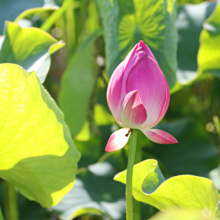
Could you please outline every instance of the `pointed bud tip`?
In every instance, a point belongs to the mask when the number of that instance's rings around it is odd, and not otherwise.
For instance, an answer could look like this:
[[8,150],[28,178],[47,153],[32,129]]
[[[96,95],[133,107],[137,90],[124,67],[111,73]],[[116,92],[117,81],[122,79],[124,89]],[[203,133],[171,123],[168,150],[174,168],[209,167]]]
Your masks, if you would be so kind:
[[147,47],[148,49],[148,47],[144,42],[142,39],[138,44],[138,46],[143,47]]

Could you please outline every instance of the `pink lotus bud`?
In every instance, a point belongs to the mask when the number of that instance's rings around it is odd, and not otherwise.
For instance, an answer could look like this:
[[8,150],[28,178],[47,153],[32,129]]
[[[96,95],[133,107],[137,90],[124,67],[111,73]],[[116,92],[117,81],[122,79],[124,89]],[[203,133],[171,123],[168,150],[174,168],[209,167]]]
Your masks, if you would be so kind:
[[176,139],[166,132],[156,129],[150,129],[154,126],[163,118],[169,105],[170,95],[168,85],[164,75],[159,66],[154,56],[148,47],[143,41],[139,41],[127,56],[124,61],[121,62],[115,70],[110,80],[107,91],[107,101],[110,109],[117,123],[122,127],[127,128],[115,132],[111,136],[106,147],[106,151],[111,151],[118,150],[125,146],[130,135],[124,134],[126,130],[133,129],[140,129],[148,138],[154,142],[162,144],[172,144],[177,143]]

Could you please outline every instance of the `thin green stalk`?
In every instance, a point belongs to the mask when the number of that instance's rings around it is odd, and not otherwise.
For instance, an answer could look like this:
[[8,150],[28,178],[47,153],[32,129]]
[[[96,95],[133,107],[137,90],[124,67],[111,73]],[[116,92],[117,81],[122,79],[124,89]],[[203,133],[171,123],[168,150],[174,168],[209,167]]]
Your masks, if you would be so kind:
[[141,203],[135,200],[134,201],[134,220],[141,220]]
[[127,220],[133,220],[133,205],[132,188],[132,184],[133,168],[135,160],[136,143],[137,137],[137,130],[132,130],[131,133],[130,145],[128,161],[127,173],[126,188],[126,214]]
[[45,31],[48,31],[53,25],[63,14],[69,7],[71,7],[75,8],[79,7],[79,3],[77,2],[72,1],[74,0],[66,0],[63,4],[63,6],[59,9],[54,12],[43,24],[40,28]]
[[[141,220],[141,203],[138,201],[134,200],[134,220]],[[138,144],[136,148],[135,163],[136,164],[142,161],[142,148],[140,144]]]
[[18,214],[17,199],[17,193],[15,189],[13,184],[10,183],[5,181],[4,184],[4,194],[5,192],[4,199],[4,206],[5,220],[19,220]]
[[214,116],[213,119],[216,129],[217,132],[220,138],[220,124],[218,116]]
[[2,215],[1,207],[0,209],[0,220],[4,220],[3,213]]

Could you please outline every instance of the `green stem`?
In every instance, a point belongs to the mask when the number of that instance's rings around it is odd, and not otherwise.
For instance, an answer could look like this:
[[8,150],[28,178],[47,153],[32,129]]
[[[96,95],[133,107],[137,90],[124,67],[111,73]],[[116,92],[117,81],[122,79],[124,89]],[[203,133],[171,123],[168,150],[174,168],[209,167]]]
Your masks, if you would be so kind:
[[220,124],[218,116],[214,116],[213,119],[216,129],[217,132],[220,138]]
[[126,189],[126,214],[127,220],[133,220],[133,205],[132,188],[132,181],[133,169],[135,158],[136,145],[137,135],[137,130],[132,130],[131,133],[130,147],[129,152],[128,163],[127,172]]
[[73,3],[73,6],[71,7],[75,8],[79,7],[79,3],[77,2],[73,2],[73,0],[66,0],[63,4],[63,6],[59,9],[54,12],[42,25],[40,28],[45,31],[48,31],[53,25],[63,14]]
[[4,220],[3,213],[2,215],[1,207],[0,209],[0,220]]
[[19,219],[18,216],[17,197],[17,193],[15,189],[13,184],[10,183],[5,181],[4,183],[5,189],[4,202],[4,206],[5,220],[17,220]]
[[[141,203],[138,201],[134,200],[134,220],[141,220]],[[135,160],[135,164],[136,164],[142,161],[142,146],[139,144],[138,143],[136,150]]]

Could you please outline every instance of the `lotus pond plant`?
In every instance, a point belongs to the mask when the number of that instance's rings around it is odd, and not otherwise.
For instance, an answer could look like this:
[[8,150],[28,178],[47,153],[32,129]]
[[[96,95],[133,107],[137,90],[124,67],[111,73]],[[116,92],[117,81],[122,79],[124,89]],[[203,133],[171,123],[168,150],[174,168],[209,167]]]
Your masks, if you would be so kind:
[[220,180],[220,153],[220,61],[220,0],[142,0],[18,0],[14,1],[0,0],[0,220],[126,220],[220,220]]
[[178,143],[174,137],[166,132],[158,129],[152,129],[164,116],[168,108],[170,100],[170,94],[168,85],[166,79],[149,47],[142,41],[141,41],[134,46],[134,47],[127,56],[124,61],[121,62],[115,70],[110,80],[107,90],[107,101],[110,109],[117,123],[123,128],[113,133],[109,139],[106,147],[106,151],[115,151],[125,147],[131,134],[131,141],[129,153],[126,186],[126,214],[128,220],[133,220],[132,189],[132,177],[135,155],[137,133],[136,129],[141,130],[151,141],[161,144],[173,144]]

